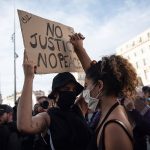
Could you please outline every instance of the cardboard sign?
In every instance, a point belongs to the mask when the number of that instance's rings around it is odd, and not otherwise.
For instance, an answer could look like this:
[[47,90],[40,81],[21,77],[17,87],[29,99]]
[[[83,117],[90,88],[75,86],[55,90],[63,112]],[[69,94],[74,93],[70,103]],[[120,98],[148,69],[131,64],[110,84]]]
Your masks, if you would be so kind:
[[32,60],[37,67],[37,73],[40,74],[52,73],[63,72],[76,72],[83,71],[79,60],[75,53],[72,45],[70,41],[69,35],[72,35],[74,32],[73,28],[56,22],[45,19],[24,11],[18,10],[18,13],[21,27],[24,45],[27,55],[29,60]]

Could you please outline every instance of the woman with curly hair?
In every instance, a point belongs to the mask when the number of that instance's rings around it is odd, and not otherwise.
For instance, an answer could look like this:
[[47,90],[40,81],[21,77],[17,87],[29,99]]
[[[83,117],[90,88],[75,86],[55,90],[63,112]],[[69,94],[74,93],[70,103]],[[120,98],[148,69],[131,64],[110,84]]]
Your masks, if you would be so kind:
[[84,37],[80,34],[75,34],[70,36],[70,40],[74,47],[76,53],[84,69],[86,74],[85,83],[85,88],[83,92],[83,96],[88,104],[89,108],[94,109],[98,106],[101,111],[101,115],[100,120],[95,130],[95,134],[89,146],[88,150],[133,150],[133,139],[132,126],[129,121],[126,112],[124,108],[120,103],[118,99],[120,97],[126,97],[130,98],[134,95],[138,81],[136,72],[132,65],[124,58],[122,56],[112,55],[104,57],[99,61],[97,63],[96,61],[92,62],[90,58],[86,52],[83,46],[83,41]]

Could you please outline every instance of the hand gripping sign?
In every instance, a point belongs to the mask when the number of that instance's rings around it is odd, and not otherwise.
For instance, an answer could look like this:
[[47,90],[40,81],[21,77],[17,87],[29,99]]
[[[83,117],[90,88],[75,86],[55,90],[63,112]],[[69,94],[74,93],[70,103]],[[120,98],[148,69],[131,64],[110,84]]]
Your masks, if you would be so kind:
[[78,72],[83,71],[79,60],[74,51],[74,49],[70,41],[69,35],[72,35],[74,32],[73,28],[56,22],[45,19],[24,11],[18,10],[18,12],[23,39],[25,49],[29,60],[32,60],[37,67],[36,73],[39,74],[55,73],[60,72]]

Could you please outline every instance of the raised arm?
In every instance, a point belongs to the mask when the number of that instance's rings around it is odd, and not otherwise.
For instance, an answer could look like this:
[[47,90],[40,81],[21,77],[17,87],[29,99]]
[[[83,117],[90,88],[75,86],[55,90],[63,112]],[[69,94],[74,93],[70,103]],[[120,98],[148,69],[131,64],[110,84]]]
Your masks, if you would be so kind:
[[77,33],[71,36],[70,37],[70,41],[74,47],[74,49],[81,63],[84,70],[85,71],[90,67],[91,61],[91,60],[83,46],[83,42],[84,38],[80,33],[78,35]]
[[29,61],[27,56],[25,52],[24,56],[24,60],[23,65],[25,78],[24,80],[24,84],[21,97],[18,105],[17,112],[17,126],[19,130],[24,132],[31,133],[36,133],[44,131],[48,123],[47,116],[49,114],[45,113],[42,113],[34,117],[32,117],[32,90],[34,74],[35,69],[32,61]]

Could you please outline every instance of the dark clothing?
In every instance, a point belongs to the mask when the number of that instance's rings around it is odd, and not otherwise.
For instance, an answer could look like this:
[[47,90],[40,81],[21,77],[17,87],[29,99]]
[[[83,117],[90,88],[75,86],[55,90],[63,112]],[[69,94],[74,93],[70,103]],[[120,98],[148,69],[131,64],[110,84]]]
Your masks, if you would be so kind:
[[89,127],[94,131],[96,128],[100,119],[100,114],[101,116],[100,111],[95,111],[97,112],[94,112],[92,117],[90,121],[91,122],[88,122]]
[[13,108],[13,121],[17,121],[17,107],[16,104]]
[[142,133],[144,132],[141,131],[141,128],[137,126],[136,125],[133,131],[134,138],[135,142],[134,150],[147,150],[146,135]]
[[16,123],[14,122],[9,123],[0,125],[0,150],[21,150],[21,143],[18,131],[17,130]]
[[50,130],[53,143],[55,150],[86,150],[86,149],[91,137],[91,132],[87,125],[85,120],[83,116],[81,111],[77,105],[74,105],[70,110],[64,111],[63,109],[63,111],[59,108],[52,108],[48,110],[48,113],[50,116],[51,123],[49,128]]
[[0,150],[32,150],[33,141],[33,137],[35,136],[31,135],[25,135],[20,133],[17,128],[16,122],[9,122],[11,123],[1,124],[0,127]]
[[146,114],[143,116],[136,110],[135,109],[130,112],[129,113],[131,117],[132,117],[135,122],[135,124],[136,124],[134,129],[133,131],[135,143],[135,148],[133,149],[138,150],[147,150],[147,142],[146,144],[147,139],[146,139],[148,134],[149,136],[150,134],[150,118],[146,117],[149,115],[147,114]]
[[50,150],[49,138],[49,134],[48,133],[43,137],[39,134],[35,135],[33,147],[34,150]]
[[140,128],[140,129],[143,134],[150,135],[150,117],[148,118],[145,113],[145,116],[143,116],[135,109],[133,110],[130,112],[129,112],[131,117],[133,118],[135,122],[137,127]]
[[21,150],[33,150],[33,149],[34,135],[25,134],[21,134],[21,138],[20,136],[21,140],[22,148]]

